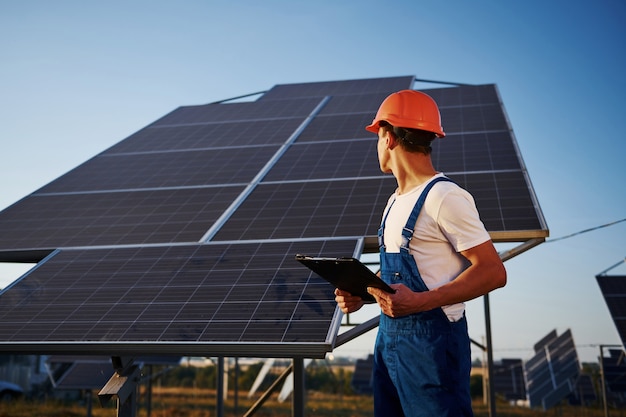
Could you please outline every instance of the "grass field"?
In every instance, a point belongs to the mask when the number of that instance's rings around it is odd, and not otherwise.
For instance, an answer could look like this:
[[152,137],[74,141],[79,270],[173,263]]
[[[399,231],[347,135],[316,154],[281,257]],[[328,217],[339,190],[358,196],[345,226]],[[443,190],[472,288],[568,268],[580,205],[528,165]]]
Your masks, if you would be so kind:
[[[187,388],[165,388],[153,387],[151,417],[216,417],[216,398],[214,390]],[[308,392],[306,399],[306,416],[315,417],[372,417],[372,398],[368,396],[343,396],[312,392]],[[52,401],[40,403],[21,400],[11,403],[0,403],[0,417],[80,417],[87,416],[87,406],[83,404]],[[601,408],[586,408],[561,406],[545,411],[514,407],[504,403],[497,403],[497,416],[502,417],[560,416],[569,417],[601,417],[605,414]],[[253,415],[261,417],[288,417],[292,416],[290,400],[280,404],[274,395]],[[257,399],[247,399],[245,394],[240,394],[236,411],[232,392],[225,402],[224,417],[243,416]],[[102,408],[94,391],[93,396],[92,417],[115,417],[117,413],[114,401]],[[480,401],[475,401],[474,406],[475,417],[489,417],[488,408]],[[626,417],[626,410],[610,410],[610,417]],[[147,417],[147,412],[143,404],[137,412],[137,417]],[[139,403],[144,401],[140,395]]]

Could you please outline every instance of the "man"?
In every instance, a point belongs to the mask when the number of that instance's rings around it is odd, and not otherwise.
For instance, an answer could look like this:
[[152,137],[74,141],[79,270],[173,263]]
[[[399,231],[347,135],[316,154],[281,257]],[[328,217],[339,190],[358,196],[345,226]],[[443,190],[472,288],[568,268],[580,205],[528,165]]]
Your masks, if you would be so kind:
[[[372,123],[366,129],[378,135],[378,156],[381,171],[395,175],[398,187],[385,207],[379,232],[381,277],[397,291],[392,295],[375,288],[368,289],[382,309],[374,357],[374,407],[376,416],[473,416],[469,388],[469,376],[471,368],[470,347],[463,302],[483,295],[506,284],[506,271],[480,219],[471,195],[434,169],[431,158],[431,141],[444,136],[438,107],[431,97],[418,91],[404,90],[392,94],[383,101]],[[344,313],[351,313],[362,307],[364,300],[336,288],[336,301]]]

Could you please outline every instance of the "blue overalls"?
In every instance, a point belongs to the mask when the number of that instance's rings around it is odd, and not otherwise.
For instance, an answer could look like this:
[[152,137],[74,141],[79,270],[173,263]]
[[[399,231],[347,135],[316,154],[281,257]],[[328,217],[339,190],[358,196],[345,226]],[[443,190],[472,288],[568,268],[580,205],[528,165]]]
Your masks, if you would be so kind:
[[[374,358],[374,408],[376,417],[394,417],[401,416],[412,417],[473,416],[468,380],[471,367],[469,339],[465,317],[456,322],[450,322],[441,307],[430,311],[421,312],[394,319],[381,313]],[[409,242],[412,237],[416,222],[426,197],[432,186],[439,181],[451,181],[441,176],[427,184],[410,215],[403,232],[403,242],[399,253],[385,253],[383,234],[388,211],[385,215],[378,233],[379,237],[381,266],[381,278],[389,284],[401,283],[414,291],[428,291],[413,256],[409,253]]]

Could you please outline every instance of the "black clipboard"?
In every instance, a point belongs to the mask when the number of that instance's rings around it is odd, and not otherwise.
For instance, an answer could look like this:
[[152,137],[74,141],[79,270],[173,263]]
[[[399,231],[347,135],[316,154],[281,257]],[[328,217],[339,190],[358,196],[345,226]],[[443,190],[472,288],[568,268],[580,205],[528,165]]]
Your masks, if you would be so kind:
[[373,287],[381,289],[389,293],[395,293],[395,290],[388,285],[366,266],[357,259],[346,257],[336,258],[314,257],[298,254],[295,259],[303,264],[337,288],[347,291],[354,295],[361,297],[364,301],[371,302],[375,302],[374,297],[367,292],[367,287]]

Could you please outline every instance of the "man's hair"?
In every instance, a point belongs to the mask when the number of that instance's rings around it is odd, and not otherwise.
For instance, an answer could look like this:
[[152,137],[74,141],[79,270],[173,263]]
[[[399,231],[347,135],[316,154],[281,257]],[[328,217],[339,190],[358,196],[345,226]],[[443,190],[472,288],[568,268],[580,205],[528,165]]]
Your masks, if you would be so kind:
[[436,134],[433,132],[416,129],[397,127],[393,126],[385,121],[381,121],[380,125],[383,129],[392,133],[397,138],[399,143],[402,148],[409,152],[413,152],[422,153],[428,155],[432,152],[431,142],[436,138]]

